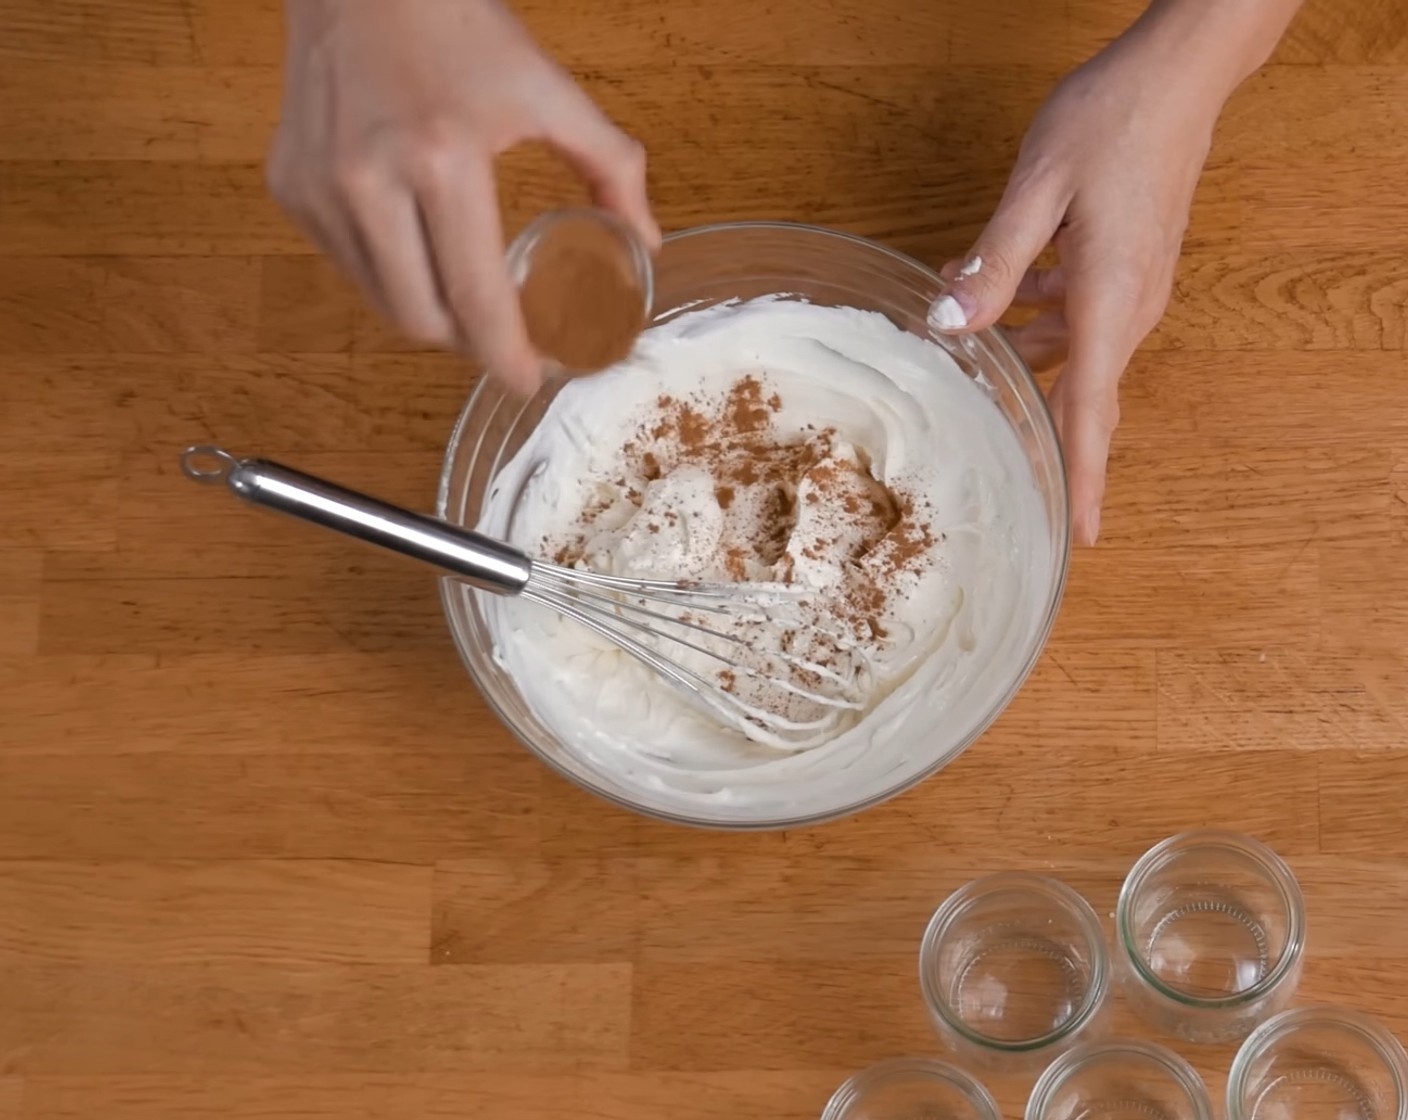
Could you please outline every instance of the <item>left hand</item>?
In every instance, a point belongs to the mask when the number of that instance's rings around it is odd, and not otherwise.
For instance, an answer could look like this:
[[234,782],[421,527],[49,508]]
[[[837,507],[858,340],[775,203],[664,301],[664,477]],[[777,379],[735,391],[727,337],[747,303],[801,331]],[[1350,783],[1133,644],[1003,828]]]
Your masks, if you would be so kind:
[[[951,291],[931,309],[930,324],[948,333],[990,327],[1013,303],[1042,309],[1035,319],[1008,336],[1036,369],[1067,362],[1048,398],[1066,458],[1075,534],[1078,543],[1092,545],[1098,536],[1110,441],[1119,418],[1118,382],[1135,349],[1160,319],[1168,302],[1191,202],[1224,97],[1213,97],[1187,59],[1160,58],[1158,45],[1131,33],[1067,77],[1044,103],[1024,141],[1015,168],[994,216],[966,258],[944,267]],[[1060,264],[1048,270],[1031,267],[1038,255],[1054,240]]]

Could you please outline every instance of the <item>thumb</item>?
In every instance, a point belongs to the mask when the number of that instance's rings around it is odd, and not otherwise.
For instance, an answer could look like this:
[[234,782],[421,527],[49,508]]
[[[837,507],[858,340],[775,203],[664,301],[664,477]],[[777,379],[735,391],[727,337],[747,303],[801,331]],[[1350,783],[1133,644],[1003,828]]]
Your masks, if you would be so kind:
[[954,273],[948,291],[933,302],[928,315],[929,326],[937,332],[950,333],[981,329],[992,325],[1008,309],[1029,266],[1051,241],[1063,216],[1064,203],[1054,189],[1026,184],[1018,188],[1014,179],[985,230]]
[[545,139],[568,160],[589,187],[596,205],[622,219],[652,252],[658,249],[662,237],[652,213],[647,190],[645,147],[616,126],[584,92],[575,87],[549,121]]

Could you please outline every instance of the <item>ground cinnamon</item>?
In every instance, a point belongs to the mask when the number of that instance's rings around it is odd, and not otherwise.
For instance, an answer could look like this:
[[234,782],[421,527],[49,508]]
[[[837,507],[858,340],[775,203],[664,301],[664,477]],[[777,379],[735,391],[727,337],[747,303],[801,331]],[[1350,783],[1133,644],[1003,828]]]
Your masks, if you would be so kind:
[[[653,483],[684,467],[704,467],[712,478],[714,497],[728,524],[728,543],[717,560],[729,579],[744,582],[766,572],[766,578],[793,583],[798,559],[839,564],[842,576],[820,605],[808,658],[830,665],[827,644],[837,622],[862,642],[883,640],[894,602],[921,569],[934,546],[927,499],[888,486],[875,476],[870,458],[860,448],[838,454],[836,429],[809,425],[801,436],[775,432],[772,420],[783,404],[758,375],[743,375],[721,399],[661,395],[624,448],[630,467],[616,486],[638,508],[645,498],[635,480]],[[594,519],[584,515],[567,557],[570,563],[580,559]],[[808,508],[806,537],[798,537],[800,506]],[[672,527],[680,520],[674,510],[663,514]],[[722,687],[747,691],[743,680]],[[651,522],[646,530],[657,534],[663,527]]]
[[520,301],[530,339],[539,352],[575,374],[599,371],[627,357],[646,319],[645,291],[631,247],[624,235],[589,215],[567,216],[549,226],[534,247],[520,291]]

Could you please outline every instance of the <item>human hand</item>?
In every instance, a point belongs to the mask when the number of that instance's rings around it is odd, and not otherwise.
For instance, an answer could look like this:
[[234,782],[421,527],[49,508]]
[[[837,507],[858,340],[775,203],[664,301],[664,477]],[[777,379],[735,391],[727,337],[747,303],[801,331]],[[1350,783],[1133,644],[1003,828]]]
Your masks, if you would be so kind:
[[543,140],[565,158],[591,189],[596,204],[620,217],[652,249],[660,241],[646,195],[644,149],[610,122],[568,75],[542,52],[501,0],[287,0],[288,44],[284,100],[267,174],[272,193],[317,245],[327,252],[382,312],[414,340],[473,352],[490,374],[522,394],[537,388],[543,366],[529,341],[513,284],[506,270],[494,167],[495,157],[522,141]]
[[[1013,304],[1041,309],[1029,324],[1010,330],[1009,337],[1034,368],[1066,364],[1048,398],[1065,453],[1076,540],[1089,546],[1098,536],[1110,441],[1119,419],[1118,383],[1133,352],[1162,316],[1169,297],[1194,190],[1209,149],[1214,123],[1231,86],[1209,80],[1187,57],[1170,57],[1157,36],[1138,26],[1063,81],[1048,98],[1027,134],[998,210],[966,258],[945,266],[952,290],[931,309],[930,324],[942,331],[974,330],[992,325]],[[1053,240],[1060,263],[1050,270],[1030,267]]]

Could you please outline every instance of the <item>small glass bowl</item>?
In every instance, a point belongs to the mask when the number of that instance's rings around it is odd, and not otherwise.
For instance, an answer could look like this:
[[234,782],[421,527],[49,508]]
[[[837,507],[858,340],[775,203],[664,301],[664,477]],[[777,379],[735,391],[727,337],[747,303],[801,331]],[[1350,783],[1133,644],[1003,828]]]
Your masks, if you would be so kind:
[[1266,1021],[1248,1037],[1233,1062],[1227,1087],[1226,1112],[1228,1120],[1408,1120],[1408,1055],[1395,1037],[1373,1019],[1353,1011],[1327,1007],[1286,1011]]
[[983,1085],[962,1070],[943,1062],[916,1058],[901,1058],[879,1063],[852,1076],[837,1089],[823,1111],[821,1120],[1001,1120],[1001,1113],[993,1098]]
[[[629,289],[639,290],[641,300],[636,332],[646,327],[654,299],[654,268],[650,252],[623,222],[602,210],[580,208],[549,211],[538,216],[518,234],[506,251],[506,266],[513,283],[522,290],[539,257],[565,238],[590,245],[593,254],[610,261]],[[576,369],[566,365],[553,354],[542,354],[548,376],[594,371]]]
[[1144,1042],[1121,1041],[1106,1043],[1085,1043],[1061,1055],[1040,1077],[1025,1109],[1026,1120],[1212,1120],[1212,1105],[1203,1081],[1187,1061],[1165,1048]]
[[922,993],[936,1027],[955,1049],[981,1065],[1005,1064],[1034,1065],[1069,1047],[1100,1017],[1110,984],[1108,952],[1098,918],[1087,902],[1067,886],[1047,877],[1022,873],[1001,873],[976,880],[952,894],[933,915],[921,944],[919,965]]
[[1193,1043],[1235,1041],[1289,1002],[1299,981],[1304,950],[1305,912],[1301,891],[1289,867],[1266,846],[1250,838],[1227,832],[1203,831],[1178,835],[1155,846],[1135,864],[1121,889],[1116,914],[1122,983],[1136,1012],[1153,1026]]

